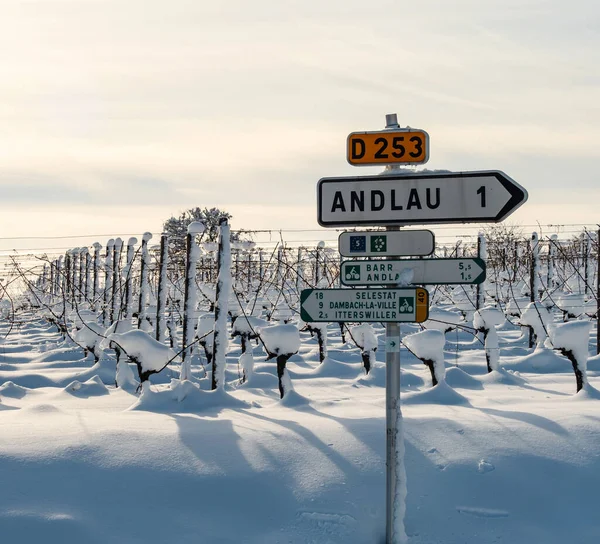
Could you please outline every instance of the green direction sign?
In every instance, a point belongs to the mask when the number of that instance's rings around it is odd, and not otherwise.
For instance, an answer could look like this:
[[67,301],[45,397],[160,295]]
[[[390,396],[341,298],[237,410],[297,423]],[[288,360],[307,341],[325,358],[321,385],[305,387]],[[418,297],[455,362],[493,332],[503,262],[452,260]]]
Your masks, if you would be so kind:
[[428,318],[429,306],[429,299],[428,292],[422,288],[409,287],[397,289],[309,289],[301,291],[301,319],[307,322],[422,322]]
[[480,284],[486,279],[486,264],[481,258],[442,258],[440,259],[410,259],[345,261],[341,263],[341,284],[349,286],[363,285],[365,286],[374,285],[413,284],[421,285],[430,284]]

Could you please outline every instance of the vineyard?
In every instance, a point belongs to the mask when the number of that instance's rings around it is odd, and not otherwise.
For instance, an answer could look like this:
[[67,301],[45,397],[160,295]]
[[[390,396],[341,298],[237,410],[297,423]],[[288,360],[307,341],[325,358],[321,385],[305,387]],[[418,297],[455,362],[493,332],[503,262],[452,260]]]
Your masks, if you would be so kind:
[[[6,430],[0,438],[1,479],[7,492],[0,502],[0,529],[10,542],[35,542],[45,534],[53,542],[153,542],[346,543],[379,542],[383,538],[385,337],[382,323],[313,323],[300,320],[300,296],[303,289],[340,287],[340,258],[335,240],[287,241],[281,233],[235,232],[223,220],[218,241],[206,241],[203,223],[191,223],[184,239],[146,233],[53,252],[4,252],[1,284],[0,407]],[[485,282],[475,285],[426,285],[431,306],[426,322],[401,325],[401,384],[406,423],[408,487],[406,531],[413,543],[463,542],[466,535],[480,535],[478,542],[596,542],[600,536],[593,507],[599,472],[597,409],[600,363],[598,355],[599,267],[598,234],[591,229],[546,235],[516,227],[490,227],[451,241],[440,236],[431,258],[482,258],[488,267]],[[541,494],[554,497],[556,502],[530,506]],[[430,524],[430,512],[444,516],[444,523]],[[94,491],[92,498],[75,485],[76,480]]]

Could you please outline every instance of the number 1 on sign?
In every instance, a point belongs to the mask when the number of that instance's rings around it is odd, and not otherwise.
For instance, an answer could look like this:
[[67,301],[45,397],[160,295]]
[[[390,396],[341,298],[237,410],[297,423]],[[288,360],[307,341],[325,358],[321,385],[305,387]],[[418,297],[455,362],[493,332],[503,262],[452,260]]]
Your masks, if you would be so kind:
[[477,194],[481,196],[481,207],[486,207],[486,201],[485,186],[481,186],[477,191]]

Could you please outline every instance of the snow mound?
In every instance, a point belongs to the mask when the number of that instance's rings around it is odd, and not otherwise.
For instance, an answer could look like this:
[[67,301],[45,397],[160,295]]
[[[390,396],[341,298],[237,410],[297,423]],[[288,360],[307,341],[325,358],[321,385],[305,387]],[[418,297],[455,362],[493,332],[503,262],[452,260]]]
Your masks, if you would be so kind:
[[562,373],[570,370],[570,364],[565,358],[560,356],[557,352],[551,350],[541,349],[522,357],[520,357],[508,362],[504,360],[502,366],[506,369],[516,370],[520,372],[535,373]]
[[371,361],[371,369],[369,374],[364,374],[358,377],[355,382],[354,386],[357,387],[360,385],[381,387],[385,387],[386,377],[386,368],[385,363],[375,361]]
[[82,382],[75,380],[66,386],[63,390],[64,391],[74,396],[82,398],[93,396],[100,396],[109,394],[108,390],[98,375],[97,375],[82,383]]
[[461,369],[457,367],[451,367],[446,370],[446,382],[452,387],[456,387],[466,389],[480,390],[483,389],[482,383],[477,379]]
[[359,363],[347,363],[335,360],[327,356],[322,363],[316,368],[308,372],[296,372],[290,371],[290,376],[296,379],[319,377],[326,377],[339,378],[354,379],[359,375],[364,373],[364,366]]
[[271,373],[261,372],[254,372],[249,377],[245,383],[236,386],[236,388],[253,389],[276,389],[278,386],[278,379],[276,375]]
[[173,379],[168,389],[154,390],[147,384],[138,400],[127,410],[132,411],[145,411],[163,413],[174,413],[191,412],[195,413],[206,412],[217,412],[223,409],[247,409],[252,406],[248,403],[238,399],[226,392],[222,388],[212,391],[204,391],[196,384],[188,380],[181,381]]
[[402,398],[402,403],[406,405],[429,404],[454,405],[470,405],[468,399],[453,389],[445,382],[441,382],[430,389],[423,391],[405,394]]
[[478,472],[484,474],[482,473],[487,473],[495,470],[495,466],[491,463],[485,459],[481,459],[478,464]]
[[592,386],[588,383],[584,383],[583,388],[577,393],[568,400],[582,401],[591,400],[600,400],[600,391]]
[[31,389],[18,385],[11,381],[6,381],[0,388],[0,397],[3,396],[10,398],[20,399],[32,391]]
[[525,384],[526,380],[514,374],[503,369],[495,370],[485,375],[480,377],[479,380],[484,384],[492,384],[515,385],[521,386]]
[[310,401],[305,397],[301,395],[293,389],[288,389],[285,393],[284,397],[278,401],[278,404],[290,408],[297,408],[310,405]]

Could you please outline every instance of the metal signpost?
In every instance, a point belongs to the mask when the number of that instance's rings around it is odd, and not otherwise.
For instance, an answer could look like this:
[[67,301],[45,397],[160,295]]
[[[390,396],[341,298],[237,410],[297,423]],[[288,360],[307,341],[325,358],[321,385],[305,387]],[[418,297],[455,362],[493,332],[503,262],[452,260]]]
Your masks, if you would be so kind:
[[428,319],[429,298],[427,291],[423,288],[408,287],[392,289],[306,289],[301,292],[301,319],[306,322],[421,322]]
[[527,191],[501,171],[480,171],[478,172],[413,174],[335,178],[322,178],[317,185],[318,205],[318,223],[325,227],[372,225],[395,225],[482,222],[501,222],[527,200]]
[[369,231],[344,232],[339,235],[338,246],[340,255],[346,257],[403,256],[427,256],[433,253],[435,245],[435,238],[433,232],[426,230],[407,230],[403,231]]
[[420,285],[429,284],[480,284],[486,279],[486,264],[481,258],[441,258],[439,259],[418,259],[345,261],[341,262],[340,280],[343,285],[352,286],[373,286],[385,284],[416,284]]
[[347,141],[347,159],[350,164],[356,166],[399,164],[423,164],[427,162],[429,157],[429,136],[425,131],[413,129],[398,129],[370,132],[356,132],[349,135]]
[[358,226],[386,226],[386,231],[343,232],[339,238],[339,252],[344,257],[387,257],[383,260],[359,260],[341,262],[340,283],[349,286],[385,286],[373,289],[308,289],[301,292],[301,318],[305,321],[386,322],[386,544],[395,544],[394,515],[397,481],[404,476],[398,473],[396,442],[403,439],[398,434],[397,420],[400,414],[400,322],[424,322],[428,317],[429,295],[422,287],[399,287],[412,284],[479,284],[485,280],[485,262],[478,258],[448,259],[396,259],[392,257],[431,255],[434,249],[434,235],[428,230],[399,231],[399,226],[412,224],[477,223],[502,222],[528,199],[526,190],[501,171],[401,173],[399,164],[423,164],[429,159],[429,136],[425,131],[399,127],[396,114],[388,114],[386,118],[386,130],[374,132],[356,132],[349,135],[347,142],[347,161],[354,166],[386,165],[385,175],[371,176],[322,178],[317,184],[318,223],[323,227]]

